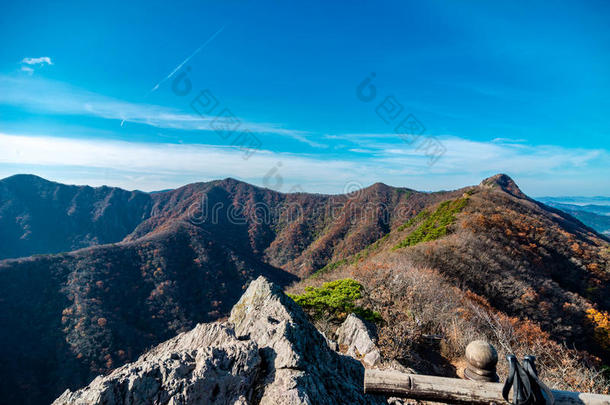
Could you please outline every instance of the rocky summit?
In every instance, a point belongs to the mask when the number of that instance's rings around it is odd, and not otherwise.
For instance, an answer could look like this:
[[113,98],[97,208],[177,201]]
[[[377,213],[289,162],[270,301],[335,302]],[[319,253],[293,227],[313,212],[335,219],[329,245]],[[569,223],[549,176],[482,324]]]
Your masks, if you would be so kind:
[[356,359],[340,354],[329,347],[325,338],[309,321],[302,309],[278,287],[261,276],[252,282],[232,311],[228,321],[202,324],[159,345],[144,354],[135,362],[122,366],[106,376],[99,376],[86,387],[74,392],[67,390],[52,404],[57,405],[96,404],[169,404],[173,405],[202,404],[375,404],[388,403],[383,398],[363,394],[364,367]]

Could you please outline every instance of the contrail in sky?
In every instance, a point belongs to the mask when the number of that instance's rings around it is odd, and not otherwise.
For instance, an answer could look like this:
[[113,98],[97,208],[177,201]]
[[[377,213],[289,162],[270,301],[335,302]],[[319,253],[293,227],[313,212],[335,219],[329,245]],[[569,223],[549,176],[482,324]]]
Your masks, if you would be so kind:
[[193,57],[212,41],[224,28],[224,25],[219,29],[188,57],[182,62],[170,73],[158,83],[147,93],[145,97],[158,89],[165,81],[169,79],[189,61]]
[[[165,81],[169,79],[178,71],[193,57],[212,41],[216,36],[222,32],[225,26],[223,26],[215,32],[198,48],[189,56],[182,62],[168,75],[159,82],[144,96],[145,98],[152,93],[158,89]],[[127,120],[123,119],[120,124],[122,128]]]

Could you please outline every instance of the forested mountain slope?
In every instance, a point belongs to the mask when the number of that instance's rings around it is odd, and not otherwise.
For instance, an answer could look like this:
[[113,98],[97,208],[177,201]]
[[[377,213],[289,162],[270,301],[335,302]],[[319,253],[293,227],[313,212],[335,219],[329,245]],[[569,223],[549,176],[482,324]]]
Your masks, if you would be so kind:
[[[511,316],[531,319],[558,338],[602,354],[605,349],[591,328],[587,310],[594,310],[601,314],[610,308],[608,285],[608,242],[570,215],[528,199],[508,176],[497,175],[476,186],[448,192],[428,193],[376,184],[349,195],[283,194],[230,179],[188,185],[179,189],[152,194],[105,188],[63,186],[36,178],[19,176],[2,180],[1,221],[9,227],[2,235],[4,257],[20,256],[20,252],[57,251],[97,244],[77,251],[0,261],[0,342],[0,397],[12,404],[49,402],[66,388],[77,389],[95,376],[136,358],[143,350],[201,322],[221,318],[236,301],[249,281],[260,274],[284,286],[318,272],[329,275],[348,269],[360,278],[373,280],[383,270],[401,272],[395,260],[407,260],[418,268],[432,268],[459,289],[472,291],[497,309]],[[58,243],[45,246],[45,241],[54,239]]]

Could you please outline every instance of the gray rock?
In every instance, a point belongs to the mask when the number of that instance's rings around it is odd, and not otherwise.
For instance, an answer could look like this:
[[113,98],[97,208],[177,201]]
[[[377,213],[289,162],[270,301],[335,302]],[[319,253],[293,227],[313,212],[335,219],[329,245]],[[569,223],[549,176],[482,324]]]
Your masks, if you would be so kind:
[[338,351],[339,350],[339,346],[337,342],[336,341],[329,338],[324,332],[320,331],[320,332],[323,336],[324,337],[329,348],[334,351]]
[[365,364],[370,366],[374,366],[380,363],[381,361],[381,356],[379,350],[376,349],[371,351],[365,355],[364,356],[362,360]]
[[346,354],[357,359],[361,359],[366,365],[371,366],[378,365],[381,361],[381,356],[378,348],[375,343],[373,333],[369,330],[364,321],[354,314],[350,314],[336,332],[337,336],[337,341],[340,346],[347,346]]
[[263,361],[272,370],[266,376],[264,389],[261,395],[260,404],[327,404],[348,403],[353,404],[376,403],[386,403],[378,398],[363,394],[363,383],[364,371],[362,366],[352,358],[340,355],[329,348],[324,337],[309,321],[300,307],[291,299],[284,294],[279,287],[260,278],[253,282],[237,304],[233,308],[229,321],[234,323],[237,336],[247,336],[259,343],[262,348]]
[[232,311],[228,323],[200,324],[195,328],[163,343],[144,354],[137,361],[117,369],[109,375],[97,377],[86,387],[74,392],[67,390],[52,404],[57,405],[96,404],[117,405],[159,404],[178,405],[211,404],[335,404],[339,403],[360,404],[386,404],[384,398],[363,394],[363,380],[364,370],[360,362],[329,349],[325,339],[308,320],[301,308],[278,288],[261,277],[252,283]]
[[247,404],[253,393],[253,387],[260,369],[261,357],[254,341],[239,341],[231,328],[218,323],[198,324],[194,329],[159,345],[140,357],[137,361],[119,368],[107,376],[94,379],[87,388],[72,392],[67,390],[52,404],[104,404],[108,405],[121,404],[193,404],[198,403]]

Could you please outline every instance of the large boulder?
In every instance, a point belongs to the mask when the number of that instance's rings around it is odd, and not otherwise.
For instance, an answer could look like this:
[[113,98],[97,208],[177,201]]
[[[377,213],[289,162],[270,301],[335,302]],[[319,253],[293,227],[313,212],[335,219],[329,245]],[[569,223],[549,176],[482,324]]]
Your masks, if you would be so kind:
[[345,348],[347,354],[355,358],[360,359],[368,366],[374,366],[379,364],[381,360],[380,352],[375,342],[375,338],[374,334],[367,326],[363,320],[356,315],[351,313],[336,331],[337,338],[337,342],[340,348]]
[[86,387],[75,392],[67,390],[53,405],[100,404],[168,404],[172,405],[203,404],[335,404],[339,403],[360,404],[384,404],[387,400],[362,393],[364,369],[361,364],[353,358],[339,354],[328,347],[325,339],[309,321],[299,306],[281,291],[279,287],[260,277],[252,283],[233,309],[227,323],[201,324],[189,332],[183,333],[143,354],[136,362],[123,366],[107,376],[99,376]]

